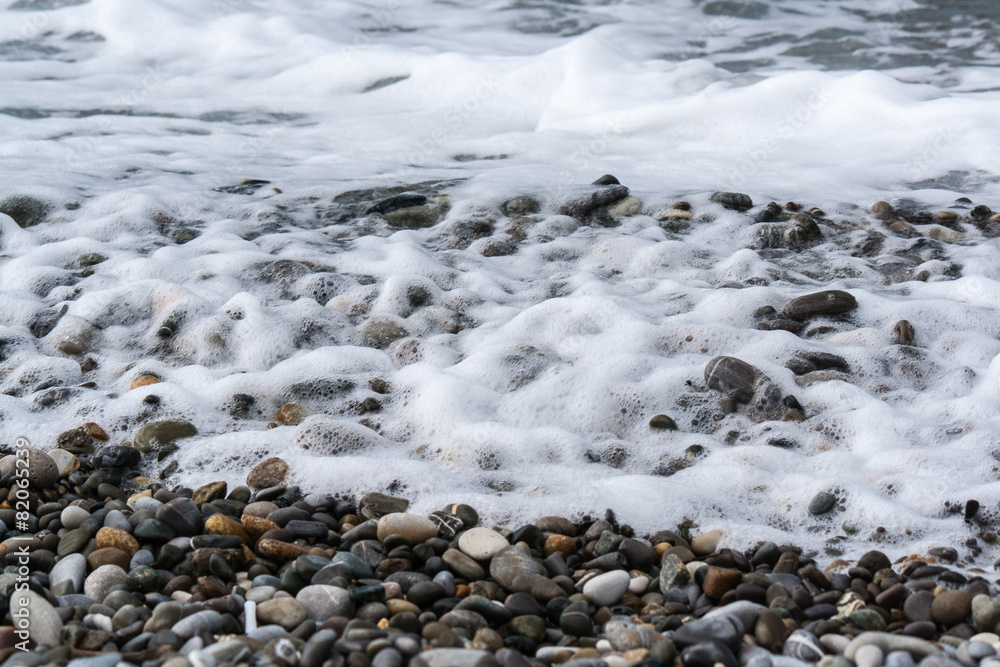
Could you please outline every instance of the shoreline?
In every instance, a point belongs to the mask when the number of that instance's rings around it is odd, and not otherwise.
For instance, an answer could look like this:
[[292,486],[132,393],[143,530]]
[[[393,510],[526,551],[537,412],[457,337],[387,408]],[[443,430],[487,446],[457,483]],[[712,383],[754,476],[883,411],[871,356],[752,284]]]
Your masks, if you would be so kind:
[[[7,498],[28,503],[26,534],[6,537],[0,547],[8,567],[0,589],[9,596],[11,615],[23,608],[34,654],[19,651],[16,627],[3,631],[2,665],[69,664],[73,667],[112,667],[120,662],[145,667],[181,667],[224,664],[427,666],[570,664],[585,667],[640,665],[792,667],[808,662],[833,667],[921,664],[979,664],[990,667],[1000,646],[997,588],[980,569],[960,570],[954,548],[892,562],[875,549],[853,562],[812,560],[796,546],[765,543],[746,553],[718,547],[718,533],[688,534],[676,527],[639,537],[610,513],[583,525],[555,515],[499,530],[481,527],[476,509],[458,503],[426,516],[408,513],[409,500],[371,492],[357,500],[310,494],[285,484],[290,470],[280,458],[267,459],[248,473],[247,484],[231,489],[223,482],[170,490],[149,480],[145,491],[121,476],[131,465],[123,445],[105,445],[92,455],[51,455],[23,448],[27,482],[21,485],[11,456],[0,462]],[[27,573],[26,591],[17,583]]]

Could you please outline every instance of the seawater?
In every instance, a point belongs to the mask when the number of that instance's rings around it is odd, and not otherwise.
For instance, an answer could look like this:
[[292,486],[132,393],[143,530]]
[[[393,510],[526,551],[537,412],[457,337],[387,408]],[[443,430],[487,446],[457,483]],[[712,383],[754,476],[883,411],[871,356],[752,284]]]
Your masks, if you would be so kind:
[[[0,215],[0,442],[26,435],[35,446],[50,448],[60,432],[92,420],[125,443],[144,422],[172,418],[193,422],[200,434],[181,441],[170,483],[239,482],[264,456],[283,456],[305,490],[348,493],[380,490],[413,498],[415,512],[467,501],[491,524],[515,523],[546,514],[597,515],[609,508],[640,531],[688,523],[725,530],[724,544],[743,548],[765,539],[858,553],[874,544],[896,555],[945,544],[972,558],[967,540],[978,539],[983,563],[997,556],[976,534],[994,531],[999,508],[1000,247],[967,221],[960,234],[906,239],[887,231],[866,209],[880,199],[911,210],[953,210],[965,217],[974,203],[1000,210],[1000,15],[995,2],[848,1],[554,2],[128,2],[124,0],[16,0],[0,10],[0,196],[29,195],[49,205],[44,222],[24,229]],[[703,366],[716,355],[735,355],[758,367],[806,407],[807,421],[757,423],[718,411],[718,396],[704,388]],[[430,229],[392,231],[375,217],[338,217],[345,192],[419,184],[451,202],[445,221]],[[810,337],[755,329],[755,311],[819,289],[847,289],[860,305],[848,320]],[[770,200],[824,210],[824,243],[799,251],[754,250],[753,214]],[[645,206],[616,227],[585,225],[557,213],[559,205],[604,173],[614,174]],[[523,194],[543,203],[509,256],[483,256],[483,242],[457,242],[467,225],[487,226],[498,243],[512,240],[502,202]],[[785,363],[802,350],[839,354],[852,366],[849,378],[799,387]],[[662,229],[649,213],[682,199],[691,202],[696,220],[682,233]],[[383,350],[364,345],[363,332],[373,320],[406,329],[407,339]],[[296,399],[311,416],[301,425],[267,428],[279,405]],[[758,207],[746,215],[708,201],[719,189],[746,192]],[[820,491],[835,491],[842,504],[831,516],[811,517],[807,504]],[[891,328],[900,318],[914,323],[916,348],[893,346]],[[670,414],[681,428],[665,434],[647,427],[653,414]],[[58,342],[75,335],[86,343],[81,356],[59,352]],[[225,190],[246,178],[270,181],[247,195]],[[163,382],[129,390],[139,373],[156,373]],[[873,232],[887,236],[880,249],[858,252]],[[970,498],[983,508],[971,523],[961,513]]]

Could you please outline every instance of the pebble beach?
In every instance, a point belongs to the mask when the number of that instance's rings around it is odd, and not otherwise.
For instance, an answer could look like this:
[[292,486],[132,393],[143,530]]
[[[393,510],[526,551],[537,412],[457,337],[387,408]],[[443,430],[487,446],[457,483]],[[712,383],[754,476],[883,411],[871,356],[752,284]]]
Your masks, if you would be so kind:
[[1000,667],[1000,132],[1000,21],[995,0],[686,0],[667,7],[657,0],[414,0],[410,2],[7,0],[0,8],[0,551],[0,667],[430,667],[575,665],[579,667]]

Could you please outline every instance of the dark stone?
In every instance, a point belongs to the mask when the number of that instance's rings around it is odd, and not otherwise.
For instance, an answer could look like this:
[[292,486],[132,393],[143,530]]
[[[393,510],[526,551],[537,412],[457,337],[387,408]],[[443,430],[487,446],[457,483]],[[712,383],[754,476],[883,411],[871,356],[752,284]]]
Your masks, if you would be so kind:
[[421,206],[427,203],[427,196],[415,193],[409,192],[392,196],[382,200],[368,208],[366,214],[385,214],[405,208],[416,206]]
[[717,192],[710,195],[710,200],[721,205],[725,208],[742,212],[749,210],[753,205],[752,199],[747,195],[742,193],[728,192]]
[[684,648],[681,652],[681,659],[685,667],[714,667],[719,663],[725,667],[739,667],[739,663],[732,650],[723,644],[711,641],[704,641]]
[[29,228],[42,222],[51,210],[50,205],[36,198],[25,195],[13,195],[0,200],[0,212],[10,216],[21,228]]
[[705,368],[704,375],[709,388],[716,390],[740,403],[748,403],[752,398],[756,384],[763,376],[756,368],[746,362],[732,356],[720,356],[709,361]]
[[720,616],[693,620],[683,625],[674,632],[673,641],[678,648],[683,648],[703,642],[715,642],[726,645],[730,650],[738,652],[744,631],[743,623],[738,619],[730,616]]
[[811,501],[808,508],[809,513],[814,516],[820,516],[828,513],[836,507],[838,500],[837,496],[829,492],[824,491],[817,494]]
[[203,518],[201,512],[195,503],[189,499],[183,498],[177,498],[170,501],[158,509],[156,513],[156,519],[168,525],[179,536],[193,536],[198,534],[202,528]]
[[850,293],[840,290],[829,290],[801,296],[791,300],[782,310],[782,314],[789,319],[803,321],[817,316],[842,314],[857,308],[857,301]]
[[628,196],[630,189],[619,184],[598,185],[588,193],[564,203],[559,210],[560,214],[576,218],[582,218],[593,212],[598,208],[612,204]]

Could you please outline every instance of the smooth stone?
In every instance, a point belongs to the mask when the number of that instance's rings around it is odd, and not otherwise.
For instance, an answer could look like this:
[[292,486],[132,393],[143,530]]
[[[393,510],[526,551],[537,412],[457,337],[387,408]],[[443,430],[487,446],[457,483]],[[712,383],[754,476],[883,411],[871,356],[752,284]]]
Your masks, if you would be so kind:
[[767,378],[759,370],[743,360],[730,356],[720,356],[714,358],[707,363],[704,372],[705,381],[709,388],[717,391],[739,403],[748,403],[753,396],[757,384]]
[[714,609],[705,614],[703,618],[713,618],[723,616],[731,616],[739,619],[742,623],[745,629],[754,628],[760,615],[768,607],[746,600],[740,600]]
[[127,573],[123,568],[116,565],[109,564],[98,567],[86,577],[84,584],[84,594],[98,602],[102,602],[113,586],[127,586]]
[[788,634],[787,628],[779,615],[768,608],[761,611],[754,627],[754,635],[759,646],[773,653],[781,653]]
[[174,623],[171,629],[177,636],[183,639],[187,639],[205,632],[213,634],[219,631],[223,626],[224,618],[219,612],[212,610],[202,610],[194,613],[181,619]]
[[28,623],[28,636],[38,644],[56,648],[60,643],[60,634],[63,629],[63,622],[60,616],[45,598],[32,590],[15,590],[11,596],[9,606],[10,615],[12,619],[26,619]]
[[478,561],[484,561],[493,558],[496,554],[509,545],[508,540],[495,531],[484,527],[474,527],[461,534],[458,541],[458,546],[461,552]]
[[78,506],[70,505],[63,509],[60,515],[60,521],[66,530],[73,530],[80,527],[91,516],[89,512]]
[[49,574],[50,587],[54,592],[58,587],[60,594],[73,594],[82,592],[87,570],[87,565],[85,557],[77,552],[64,557],[55,564]]
[[514,590],[514,579],[521,574],[533,574],[545,577],[547,573],[543,565],[516,546],[511,545],[503,548],[495,554],[490,563],[489,569],[490,575],[495,581],[508,590]]
[[726,645],[731,651],[738,652],[744,630],[742,622],[734,616],[716,616],[711,618],[704,617],[686,623],[674,631],[672,639],[677,647],[681,648],[705,642],[716,642]]
[[940,650],[936,645],[928,641],[914,637],[892,634],[884,632],[864,632],[852,640],[845,650],[843,655],[849,660],[854,660],[856,652],[860,647],[867,645],[876,645],[887,655],[894,651],[906,651],[913,657],[919,659],[935,653]]
[[341,588],[328,585],[309,585],[301,589],[295,598],[302,606],[309,618],[321,622],[335,616],[351,617],[354,612],[354,606],[349,592]]
[[145,424],[138,429],[133,439],[133,447],[143,453],[149,453],[164,445],[168,444],[180,439],[197,435],[197,429],[189,422],[181,420],[161,420]]
[[639,648],[647,648],[662,637],[657,633],[636,623],[631,618],[624,616],[614,616],[603,624],[603,632],[615,651],[622,652]]
[[80,461],[78,457],[70,452],[58,448],[47,451],[47,455],[56,463],[59,478],[63,479],[80,468]]
[[783,650],[783,654],[803,661],[809,663],[814,663],[820,660],[825,653],[814,634],[804,630],[795,630],[788,637],[785,642]]
[[974,661],[978,662],[986,658],[995,656],[997,652],[991,644],[981,641],[970,641],[965,646],[966,655]]
[[971,611],[974,624],[978,629],[991,633],[1000,621],[1000,602],[998,602],[988,595],[984,594],[978,594],[972,598],[971,605]]
[[882,649],[875,645],[871,644],[859,647],[855,653],[855,663],[857,667],[878,667],[883,664],[884,656]]
[[405,513],[408,508],[410,503],[407,499],[394,497],[375,492],[371,492],[364,495],[358,503],[358,511],[361,517],[366,520],[377,519],[388,514],[395,513]]
[[77,658],[69,661],[65,667],[114,667],[122,661],[122,655],[116,652],[112,652],[101,655]]
[[247,475],[246,480],[247,486],[256,489],[261,489],[279,486],[285,483],[289,472],[289,466],[281,459],[277,457],[271,457],[256,465]]
[[621,570],[614,570],[594,577],[585,583],[582,592],[593,601],[595,605],[599,607],[606,606],[610,607],[619,601],[628,589],[630,578],[628,572]]
[[[452,648],[437,648],[421,652],[410,661],[410,667],[500,667],[500,663],[487,651]],[[726,667],[737,667],[734,665]]]
[[131,446],[123,445],[108,444],[101,447],[95,452],[92,459],[95,467],[102,468],[129,468],[138,465],[142,457],[142,452]]
[[744,212],[753,207],[752,199],[747,195],[743,193],[733,192],[715,192],[710,197],[710,201],[717,203],[728,209],[740,212]]
[[823,491],[814,496],[808,507],[808,511],[811,515],[816,516],[827,514],[835,508],[838,500],[836,496],[829,492]]
[[816,316],[841,314],[857,308],[857,301],[850,293],[840,290],[827,290],[794,298],[786,304],[782,311],[783,316],[791,320],[804,321]]
[[197,505],[189,499],[181,497],[169,501],[156,512],[155,518],[169,526],[179,536],[191,537],[200,534],[203,522],[203,517]]
[[964,590],[947,590],[934,597],[931,607],[931,619],[947,627],[951,627],[963,622],[970,615],[972,596]]
[[738,570],[726,568],[710,566],[705,576],[702,586],[703,592],[710,597],[716,599],[721,599],[725,593],[736,588],[742,581],[743,573]]
[[928,591],[915,591],[908,596],[903,604],[903,612],[906,619],[913,622],[925,622],[933,620],[931,611],[934,598],[933,592]]
[[287,630],[293,630],[308,617],[304,605],[294,598],[282,597],[276,597],[259,604],[256,610],[258,622],[264,624],[274,624],[279,625]]
[[684,648],[681,653],[681,659],[685,667],[715,667],[720,664],[724,667],[738,667],[739,663],[732,651],[727,645],[712,641],[704,641]]
[[413,544],[418,544],[438,536],[438,530],[437,525],[425,516],[403,513],[390,513],[379,518],[377,526],[377,536],[380,541],[384,541],[389,535],[399,535],[407,539]]
[[915,663],[909,652],[900,650],[896,650],[891,652],[885,656],[884,663],[886,667],[915,667]]

